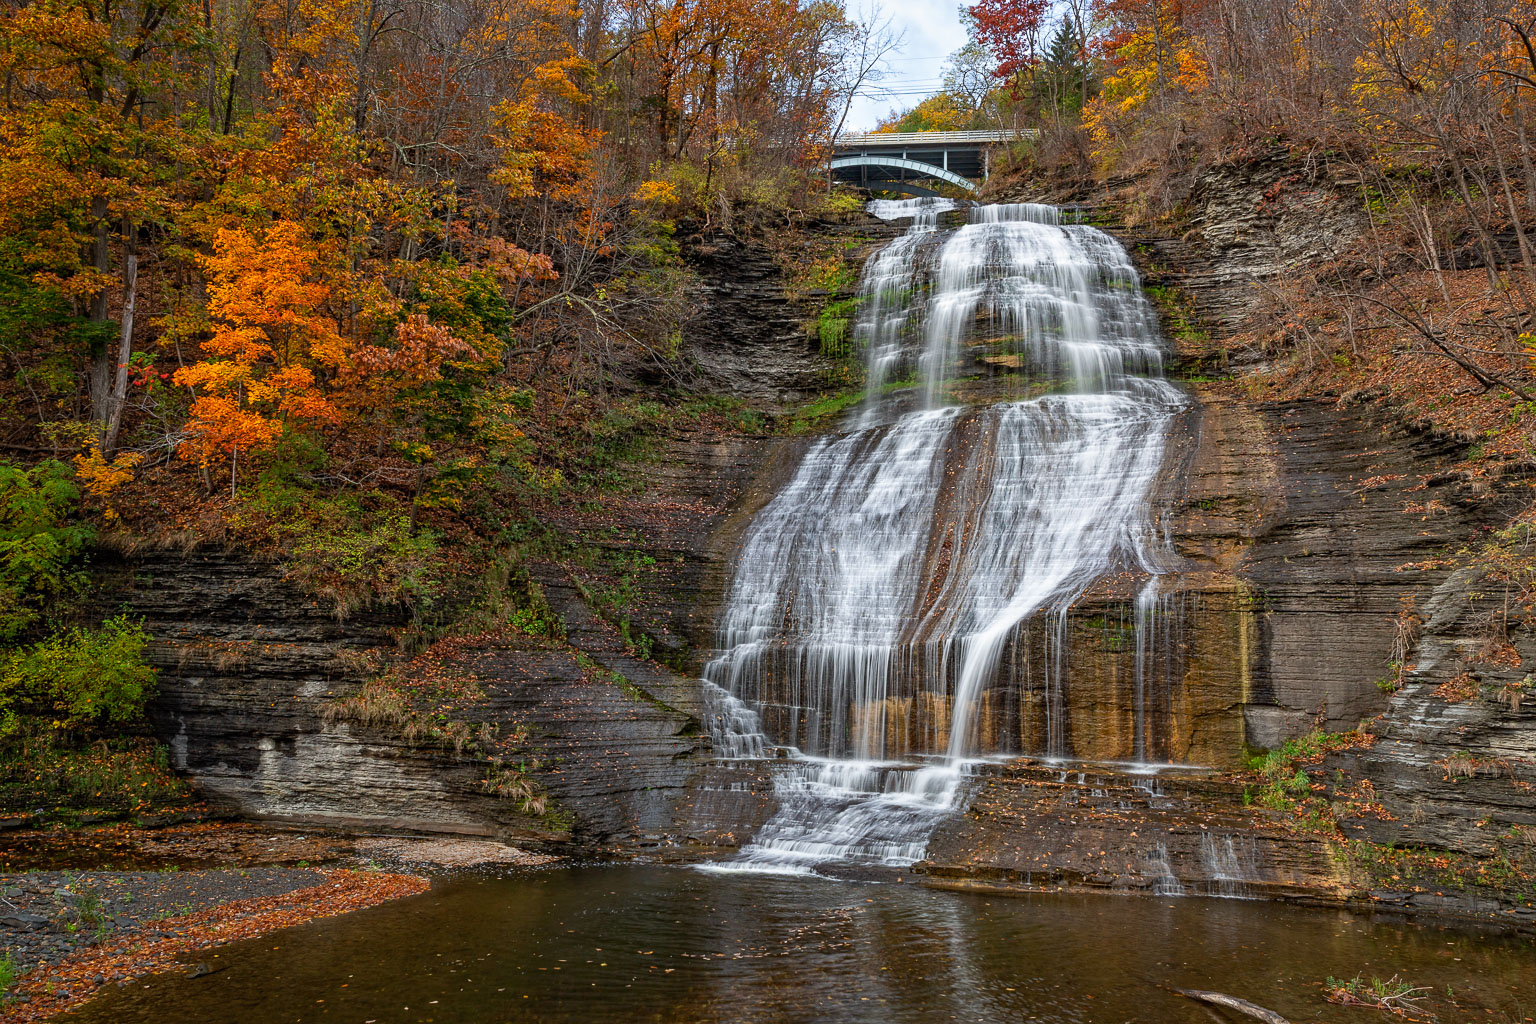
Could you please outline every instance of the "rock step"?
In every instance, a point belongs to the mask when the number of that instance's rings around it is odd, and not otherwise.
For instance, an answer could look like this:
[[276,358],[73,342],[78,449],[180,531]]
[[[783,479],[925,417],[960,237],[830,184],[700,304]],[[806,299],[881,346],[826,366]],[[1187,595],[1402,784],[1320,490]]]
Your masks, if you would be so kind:
[[1070,766],[1023,760],[983,768],[972,781],[967,811],[941,826],[930,841],[922,873],[939,885],[981,884],[1014,888],[1106,888],[1179,895],[1343,897],[1344,888],[1334,874],[1325,844],[1283,830],[1267,813],[1244,806],[1241,781],[1197,769],[1167,768],[1152,774],[1113,765]]

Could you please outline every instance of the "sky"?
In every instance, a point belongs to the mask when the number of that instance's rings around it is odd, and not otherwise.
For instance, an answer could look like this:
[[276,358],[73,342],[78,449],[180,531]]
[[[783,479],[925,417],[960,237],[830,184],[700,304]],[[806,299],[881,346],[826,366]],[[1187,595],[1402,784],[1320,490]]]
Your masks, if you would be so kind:
[[966,34],[960,23],[958,0],[864,0],[864,4],[850,3],[850,9],[868,12],[872,6],[883,16],[890,16],[893,30],[904,33],[901,48],[887,62],[889,72],[877,88],[858,98],[851,109],[846,131],[870,130],[892,109],[905,110],[938,89],[947,56],[965,44]]

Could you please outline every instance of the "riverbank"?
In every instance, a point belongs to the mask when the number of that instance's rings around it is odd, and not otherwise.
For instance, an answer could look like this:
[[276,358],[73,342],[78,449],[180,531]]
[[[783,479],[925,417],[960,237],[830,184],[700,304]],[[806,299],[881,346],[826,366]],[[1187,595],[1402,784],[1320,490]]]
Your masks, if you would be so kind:
[[206,973],[218,969],[216,951],[201,960],[196,956],[219,946],[426,891],[432,875],[478,868],[535,866],[558,859],[479,839],[360,835],[239,823],[201,823],[156,829],[116,826],[87,830],[56,829],[11,833],[0,839],[0,960],[15,981],[8,985],[0,1019],[17,1022],[43,1020],[83,1002],[105,987],[127,985],[146,975],[179,968]]

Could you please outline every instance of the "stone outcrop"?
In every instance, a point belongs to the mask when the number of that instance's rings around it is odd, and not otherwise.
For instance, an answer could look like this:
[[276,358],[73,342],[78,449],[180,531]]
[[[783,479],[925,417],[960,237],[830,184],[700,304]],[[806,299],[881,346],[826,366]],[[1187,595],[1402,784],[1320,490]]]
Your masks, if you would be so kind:
[[[1093,594],[1072,611],[1069,634],[1073,675],[1065,712],[1072,753],[1089,763],[1048,765],[1027,760],[984,770],[971,786],[968,812],[937,831],[922,870],[944,884],[1219,892],[1392,904],[1407,908],[1524,920],[1532,911],[1497,891],[1374,880],[1362,865],[1345,866],[1321,836],[1284,828],[1273,813],[1246,806],[1247,781],[1182,768],[1189,763],[1238,770],[1249,752],[1272,749],[1315,728],[1345,732],[1364,722],[1380,737],[1372,746],[1331,756],[1326,773],[1340,792],[1369,779],[1386,813],[1345,819],[1346,834],[1378,844],[1420,845],[1473,857],[1528,862],[1536,808],[1530,705],[1513,710],[1508,696],[1526,675],[1509,660],[1474,664],[1477,697],[1452,705],[1434,691],[1484,649],[1465,595],[1470,581],[1447,570],[1410,568],[1500,523],[1502,505],[1454,470],[1462,446],[1404,427],[1373,406],[1325,401],[1256,404],[1223,385],[1195,385],[1197,404],[1177,433],[1165,484],[1166,528],[1183,567],[1164,582],[1163,626],[1154,639],[1171,668],[1159,691],[1139,695],[1152,760],[1176,762],[1152,774],[1124,762],[1132,738],[1130,597]],[[1427,621],[1416,668],[1396,696],[1383,691],[1398,618],[1404,608],[1422,610]],[[1536,642],[1520,638],[1515,649],[1536,654]]]
[[191,776],[206,795],[246,815],[367,827],[385,825],[417,830],[493,834],[518,818],[477,789],[478,768],[433,749],[414,747],[385,732],[327,725],[322,717],[326,705],[361,686],[361,652],[387,642],[398,620],[377,615],[340,624],[323,605],[291,585],[277,568],[234,552],[142,552],[101,566],[103,601],[131,606],[155,639],[149,655],[159,672],[159,694],[149,710],[157,731],[168,743],[173,767]]
[[[1447,867],[1481,884],[1483,902],[1504,904],[1497,911],[1536,925],[1536,886],[1527,881],[1536,873],[1536,691],[1528,667],[1536,656],[1536,638],[1523,630],[1506,637],[1499,589],[1484,588],[1475,572],[1463,571],[1446,578],[1424,604],[1423,634],[1415,650],[1416,660],[1384,714],[1371,725],[1377,740],[1367,748],[1342,751],[1327,759],[1326,769],[1345,781],[1339,788],[1364,785],[1375,802],[1369,813],[1348,814],[1341,821],[1348,835],[1386,849],[1424,849],[1446,856]],[[1506,905],[1510,887],[1524,899],[1520,905]]]
[[[695,373],[695,386],[707,393],[727,394],[768,406],[784,406],[809,399],[824,391],[831,363],[820,355],[816,340],[807,334],[807,322],[815,319],[817,303],[829,296],[820,292],[791,296],[784,276],[784,259],[760,239],[715,234],[686,247],[683,256],[698,278],[698,308],[688,326],[684,342]],[[895,233],[893,228],[863,214],[809,224],[800,230],[806,234],[847,241],[864,248]]]
[[1384,711],[1387,697],[1375,684],[1388,676],[1396,616],[1428,599],[1447,572],[1413,567],[1499,521],[1499,507],[1453,469],[1465,451],[1461,445],[1406,428],[1376,407],[1325,399],[1262,405],[1231,396],[1231,387],[1195,386],[1202,400],[1193,429],[1184,440],[1183,493],[1173,527],[1175,545],[1192,570],[1185,583],[1205,595],[1204,607],[1229,621],[1222,631],[1233,636],[1231,669],[1240,675],[1232,690],[1241,700],[1250,747],[1268,748],[1315,725],[1339,732]]

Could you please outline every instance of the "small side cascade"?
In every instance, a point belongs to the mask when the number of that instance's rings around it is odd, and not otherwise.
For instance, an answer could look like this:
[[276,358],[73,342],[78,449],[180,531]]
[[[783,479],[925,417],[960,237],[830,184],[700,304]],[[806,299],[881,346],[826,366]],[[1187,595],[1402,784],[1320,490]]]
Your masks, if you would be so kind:
[[1179,881],[1172,868],[1166,844],[1159,841],[1148,856],[1146,875],[1153,880],[1153,894],[1161,896],[1181,896],[1185,894],[1185,888]]
[[[1143,579],[1135,600],[1134,750],[1118,755],[1146,762],[1159,754],[1149,711],[1161,662],[1157,639],[1167,600],[1156,579],[1171,561],[1148,506],[1171,424],[1186,399],[1162,374],[1162,349],[1154,317],[1123,248],[1097,228],[1063,223],[1056,208],[1031,204],[969,207],[962,226],[940,228],[952,200],[871,203],[875,216],[912,219],[908,229],[869,260],[862,278],[856,340],[866,352],[866,399],[847,429],[812,442],[792,479],[755,517],[744,539],[720,622],[718,653],[705,669],[716,750],[724,758],[761,758],[773,751],[778,812],[726,869],[793,872],[836,861],[903,866],[921,858],[929,833],[959,801],[969,764],[982,757],[1013,752],[1072,758],[1070,608],[1106,577]],[[1007,398],[987,404],[959,400],[955,386],[968,381]]]
[[767,756],[767,741],[758,714],[750,706],[716,684],[705,680],[703,684],[708,719],[706,724],[716,756],[729,759],[755,759]]
[[921,859],[929,834],[953,808],[964,767],[952,764],[920,765],[796,758],[775,776],[775,793],[780,808],[733,861],[706,866],[709,870],[801,874],[830,862],[873,864],[901,868]]
[[1202,833],[1199,852],[1203,868],[1210,880],[1209,894],[1230,898],[1246,898],[1251,896],[1250,884],[1256,876],[1253,842],[1251,838],[1234,835],[1217,836],[1208,832]]

